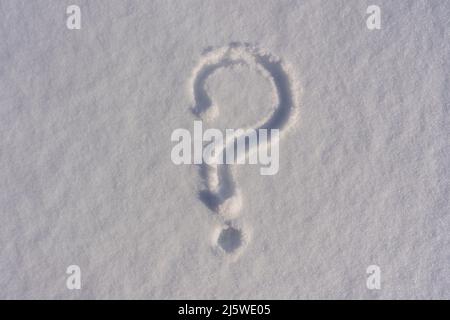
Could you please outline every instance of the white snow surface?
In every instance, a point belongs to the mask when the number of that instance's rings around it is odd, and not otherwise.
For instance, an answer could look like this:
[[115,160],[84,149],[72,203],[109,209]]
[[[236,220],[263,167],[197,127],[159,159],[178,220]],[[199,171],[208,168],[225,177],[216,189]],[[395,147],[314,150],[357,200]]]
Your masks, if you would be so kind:
[[[116,0],[36,1],[0,0],[0,299],[377,299],[450,299],[450,72],[450,1],[342,1],[196,0],[122,1]],[[193,112],[199,64],[208,63],[208,53],[247,47],[256,57],[266,57],[286,72],[285,84],[276,74],[260,72],[252,63],[223,66],[205,79],[204,88],[213,101],[204,127],[229,128],[253,127],[266,119],[285,96],[277,96],[274,85],[290,85],[293,112],[288,115],[290,123],[280,138],[280,170],[275,176],[261,176],[258,165],[235,166],[234,182],[239,193],[239,216],[232,225],[242,232],[241,247],[231,254],[217,247],[224,221],[199,197],[204,182],[196,165],[175,165],[171,160],[171,133],[179,127],[192,131],[194,121],[200,118]],[[66,7],[72,3],[81,6],[82,30],[66,29]],[[81,268],[82,290],[66,289],[66,268],[73,263]],[[381,7],[381,30],[366,29],[366,8],[373,3]],[[381,290],[368,290],[366,267],[377,264],[381,271]]]

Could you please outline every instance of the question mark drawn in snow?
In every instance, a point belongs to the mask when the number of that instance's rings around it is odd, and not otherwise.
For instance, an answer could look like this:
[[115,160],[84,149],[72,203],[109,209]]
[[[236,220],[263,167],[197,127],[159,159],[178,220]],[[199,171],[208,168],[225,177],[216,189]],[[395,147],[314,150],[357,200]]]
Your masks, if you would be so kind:
[[[281,63],[280,59],[259,50],[247,44],[233,43],[228,46],[206,52],[199,64],[194,70],[190,85],[193,90],[194,105],[190,111],[205,122],[211,121],[218,113],[205,88],[206,80],[218,70],[224,68],[229,68],[235,65],[243,65],[255,70],[269,81],[275,94],[276,102],[273,112],[254,126],[255,130],[264,129],[278,129],[282,135],[295,121],[298,113],[298,99],[296,92],[292,90],[293,80],[286,71],[286,67]],[[241,193],[237,186],[232,169],[228,164],[211,165],[204,163],[200,166],[200,173],[206,188],[199,193],[200,200],[211,210],[217,214],[221,220],[221,225],[214,229],[212,238],[213,246],[220,252],[233,257],[238,257],[250,240],[250,231],[247,227],[240,225],[237,219],[240,215],[242,203]],[[271,144],[278,143],[278,139],[267,139],[267,145],[262,146],[259,138],[257,147],[270,148]],[[224,147],[221,153],[226,152],[227,148],[235,148],[234,140],[224,142]],[[239,155],[235,153],[237,157],[245,156],[254,151],[246,149],[243,154]]]

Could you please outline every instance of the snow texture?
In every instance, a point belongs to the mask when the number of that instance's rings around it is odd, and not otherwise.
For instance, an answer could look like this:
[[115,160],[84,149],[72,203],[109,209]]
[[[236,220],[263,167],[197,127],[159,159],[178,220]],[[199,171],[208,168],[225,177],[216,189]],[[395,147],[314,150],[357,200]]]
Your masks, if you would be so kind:
[[[318,299],[450,299],[450,80],[450,1],[384,1],[181,0],[136,1],[116,0],[36,1],[0,0],[0,288],[0,299],[54,299]],[[192,129],[194,120],[203,120],[204,128],[280,128],[280,171],[274,176],[262,176],[257,165],[212,167],[174,164],[171,160],[171,133],[178,128]],[[73,3],[81,7],[81,30],[68,30],[66,8]],[[66,269],[70,265],[80,265],[82,290],[68,290]],[[368,30],[366,8],[374,3],[381,8],[381,30]],[[368,290],[366,267],[377,264],[381,271],[381,290]]]

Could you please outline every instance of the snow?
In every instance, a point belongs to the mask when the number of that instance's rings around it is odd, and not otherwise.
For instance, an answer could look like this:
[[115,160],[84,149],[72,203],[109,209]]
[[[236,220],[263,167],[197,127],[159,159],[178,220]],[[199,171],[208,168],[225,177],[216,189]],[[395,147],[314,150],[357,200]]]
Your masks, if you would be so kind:
[[[450,160],[449,71],[450,51],[450,3],[443,1],[236,1],[118,1],[34,1],[0,0],[0,218],[0,299],[54,299],[145,299],[391,299],[449,299],[450,271],[449,204]],[[171,160],[171,133],[178,128],[190,129],[200,117],[208,127],[223,128],[255,127],[265,122],[281,128],[279,173],[272,176],[261,176],[258,165],[235,166],[232,178],[240,201],[231,203],[239,213],[230,222],[202,199],[205,179],[196,165],[175,165]],[[222,66],[204,80],[204,90],[214,101],[207,113],[196,112],[195,81],[205,64],[221,63],[225,51],[234,49],[246,63]],[[81,9],[81,30],[66,29],[66,6],[76,3]],[[374,3],[381,8],[381,30],[366,29],[366,8]],[[68,290],[66,268],[73,264],[81,267],[82,290]],[[381,271],[381,290],[368,290],[366,267],[377,264]],[[274,74],[254,61],[264,56],[281,72]],[[284,121],[269,122],[280,106]]]

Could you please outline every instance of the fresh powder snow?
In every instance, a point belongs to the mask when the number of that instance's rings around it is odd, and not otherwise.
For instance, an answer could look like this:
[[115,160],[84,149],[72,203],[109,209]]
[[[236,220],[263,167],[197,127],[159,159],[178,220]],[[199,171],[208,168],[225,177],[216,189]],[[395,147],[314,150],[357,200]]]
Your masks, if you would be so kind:
[[[450,1],[282,0],[135,0],[95,0],[52,1],[0,0],[0,299],[450,299]],[[225,132],[229,129],[278,130],[280,138],[257,143],[244,152],[244,160],[263,150],[272,152],[274,169],[269,175],[260,173],[268,164],[234,164],[174,163],[172,133],[179,128],[193,133],[194,121],[202,121],[203,132]],[[233,149],[227,139],[222,151]]]

